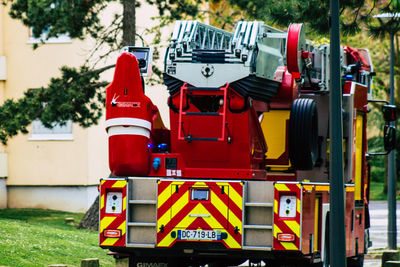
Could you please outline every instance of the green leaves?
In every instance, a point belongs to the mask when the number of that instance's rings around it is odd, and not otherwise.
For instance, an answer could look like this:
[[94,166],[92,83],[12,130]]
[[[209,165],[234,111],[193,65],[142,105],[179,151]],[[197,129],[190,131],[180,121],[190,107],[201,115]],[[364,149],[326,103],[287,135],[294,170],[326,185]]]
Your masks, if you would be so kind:
[[[108,83],[99,81],[99,74],[114,66],[108,66],[98,70],[91,70],[86,66],[90,63],[94,66],[114,51],[120,49],[121,43],[127,43],[121,40],[122,31],[130,33],[135,32],[135,25],[131,23],[128,27],[123,27],[124,20],[120,14],[116,14],[111,25],[101,25],[98,15],[109,3],[117,0],[5,0],[1,2],[10,6],[9,16],[20,21],[25,25],[32,28],[32,33],[35,38],[40,38],[43,42],[52,37],[57,37],[62,34],[67,34],[72,38],[83,39],[89,35],[96,40],[95,46],[89,55],[85,66],[78,69],[65,66],[61,68],[61,76],[50,80],[48,86],[26,91],[23,97],[17,100],[11,99],[6,100],[0,108],[0,141],[5,145],[9,138],[16,135],[20,132],[27,133],[27,128],[33,120],[39,118],[46,127],[51,127],[55,121],[62,125],[71,120],[83,127],[88,127],[97,123],[104,109],[104,88]],[[197,15],[199,11],[199,7],[204,1],[176,0],[146,0],[149,3],[157,7],[162,19],[161,27],[175,20]],[[135,12],[132,12],[131,8],[139,7],[144,0],[120,0],[124,7],[128,5],[129,9],[122,13],[132,15],[126,19],[134,22]],[[155,73],[161,76],[161,71],[155,67]],[[159,36],[157,35],[156,43],[160,43]],[[97,51],[108,51],[98,55]],[[158,81],[152,79],[153,83]],[[94,55],[98,56],[95,60]]]
[[0,140],[3,144],[7,144],[9,137],[16,136],[19,132],[28,133],[27,128],[33,120],[39,118],[46,127],[52,127],[53,122],[58,122],[62,125],[71,120],[83,127],[88,127],[97,123],[102,114],[104,107],[104,88],[108,82],[99,82],[99,76],[101,72],[112,67],[110,66],[97,70],[90,70],[86,67],[81,67],[79,70],[65,66],[61,68],[62,76],[57,78],[52,78],[48,86],[35,89],[30,89],[24,93],[23,97],[17,100],[10,99],[6,100],[0,108]]
[[[228,0],[231,4],[246,13],[246,19],[253,19],[273,22],[283,27],[287,27],[291,23],[305,23],[309,29],[319,34],[329,34],[329,22],[330,10],[329,1],[313,0],[255,0],[251,1],[241,0]],[[364,26],[372,27],[372,32],[376,35],[382,35],[382,33],[391,29],[399,29],[400,25],[393,20],[379,27],[370,24],[373,20],[372,15],[379,13],[395,13],[400,12],[400,0],[385,1],[371,0],[340,0],[341,27],[342,35],[352,35],[361,31]]]
[[[33,28],[33,34],[35,38],[43,38],[45,40],[52,37],[56,37],[61,34],[68,34],[72,38],[78,38],[83,39],[86,33],[93,31],[98,26],[99,22],[98,13],[105,8],[105,3],[112,0],[6,0],[5,2],[10,4],[10,11],[9,13],[12,18],[21,20],[24,25]],[[41,35],[46,32],[45,36]]]

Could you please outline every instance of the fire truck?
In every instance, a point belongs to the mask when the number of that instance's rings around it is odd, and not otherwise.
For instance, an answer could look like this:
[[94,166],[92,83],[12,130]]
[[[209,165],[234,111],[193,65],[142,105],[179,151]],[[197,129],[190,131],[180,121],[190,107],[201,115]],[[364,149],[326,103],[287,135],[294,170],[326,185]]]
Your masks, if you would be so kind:
[[[170,127],[164,126],[158,109],[145,94],[143,78],[151,72],[151,48],[125,47],[117,60],[114,77],[106,92],[106,128],[109,138],[109,166],[113,176],[100,181],[100,246],[111,251],[117,257],[129,257],[129,266],[236,266],[246,262],[271,266],[329,266],[329,182],[332,178],[329,172],[329,92],[334,89],[342,91],[346,250],[348,266],[362,266],[369,242],[369,171],[366,126],[374,71],[368,49],[341,48],[342,88],[330,88],[330,44],[317,44],[306,39],[304,25],[291,23],[286,33],[257,21],[240,21],[233,33],[195,21],[177,21],[165,57],[163,80],[170,95],[168,99]],[[393,130],[388,122],[385,128],[385,146],[389,147],[393,142]],[[393,121],[394,108],[385,104],[385,119]]]

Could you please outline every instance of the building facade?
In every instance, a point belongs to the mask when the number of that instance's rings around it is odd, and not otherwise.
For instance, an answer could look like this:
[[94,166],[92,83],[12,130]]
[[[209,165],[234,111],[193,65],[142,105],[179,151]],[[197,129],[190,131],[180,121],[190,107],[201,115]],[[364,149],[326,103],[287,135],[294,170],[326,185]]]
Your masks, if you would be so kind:
[[[46,129],[38,120],[32,123],[29,134],[20,134],[10,139],[7,146],[0,146],[0,208],[42,208],[82,212],[90,206],[98,195],[97,186],[101,177],[109,176],[108,160],[107,135],[104,130],[104,117],[98,125],[85,129],[75,124],[70,123],[61,127],[56,125],[53,129]],[[52,39],[33,51],[32,44],[39,41],[32,37],[30,29],[23,25],[20,21],[11,19],[8,14],[8,8],[0,5],[0,105],[7,99],[12,98],[16,99],[22,96],[24,91],[30,88],[36,88],[47,85],[51,77],[60,75],[59,68],[64,65],[78,67],[83,64],[92,48],[94,40],[71,40],[67,35]],[[137,30],[139,34],[145,32],[145,28],[157,23],[150,18],[157,15],[156,8],[143,5],[137,16]],[[168,110],[166,103],[167,91],[160,85],[146,90],[154,103],[158,105],[166,118]],[[111,21],[115,12],[121,12],[121,7],[116,3],[111,3],[102,16],[104,23]],[[104,74],[103,79],[112,81],[113,69]],[[115,62],[118,53],[107,62],[103,62],[104,65]]]

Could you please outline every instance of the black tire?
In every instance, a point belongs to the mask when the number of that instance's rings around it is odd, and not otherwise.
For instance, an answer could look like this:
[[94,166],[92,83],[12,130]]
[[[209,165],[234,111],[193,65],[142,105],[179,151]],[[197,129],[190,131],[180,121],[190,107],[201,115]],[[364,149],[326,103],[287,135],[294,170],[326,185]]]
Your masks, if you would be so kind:
[[291,108],[289,130],[289,156],[292,167],[297,170],[311,170],[315,165],[318,155],[318,117],[317,108],[314,99],[301,98],[294,101]]

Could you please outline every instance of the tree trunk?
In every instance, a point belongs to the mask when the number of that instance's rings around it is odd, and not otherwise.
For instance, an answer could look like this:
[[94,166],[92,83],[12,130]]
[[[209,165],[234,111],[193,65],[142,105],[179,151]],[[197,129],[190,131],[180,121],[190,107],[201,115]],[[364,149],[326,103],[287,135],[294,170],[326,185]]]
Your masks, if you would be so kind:
[[99,229],[99,197],[98,195],[95,201],[86,213],[84,217],[81,221],[77,227],[79,229],[88,229],[96,231],[100,230]]
[[[122,44],[124,46],[135,46],[136,30],[136,0],[122,0],[123,6],[123,26],[122,31],[123,29]],[[97,231],[99,230],[99,197],[98,195],[95,201],[86,213],[84,217],[76,228],[83,229],[89,229]]]
[[133,46],[135,45],[136,33],[136,12],[135,8],[136,0],[123,0],[123,30],[122,45],[125,46]]

